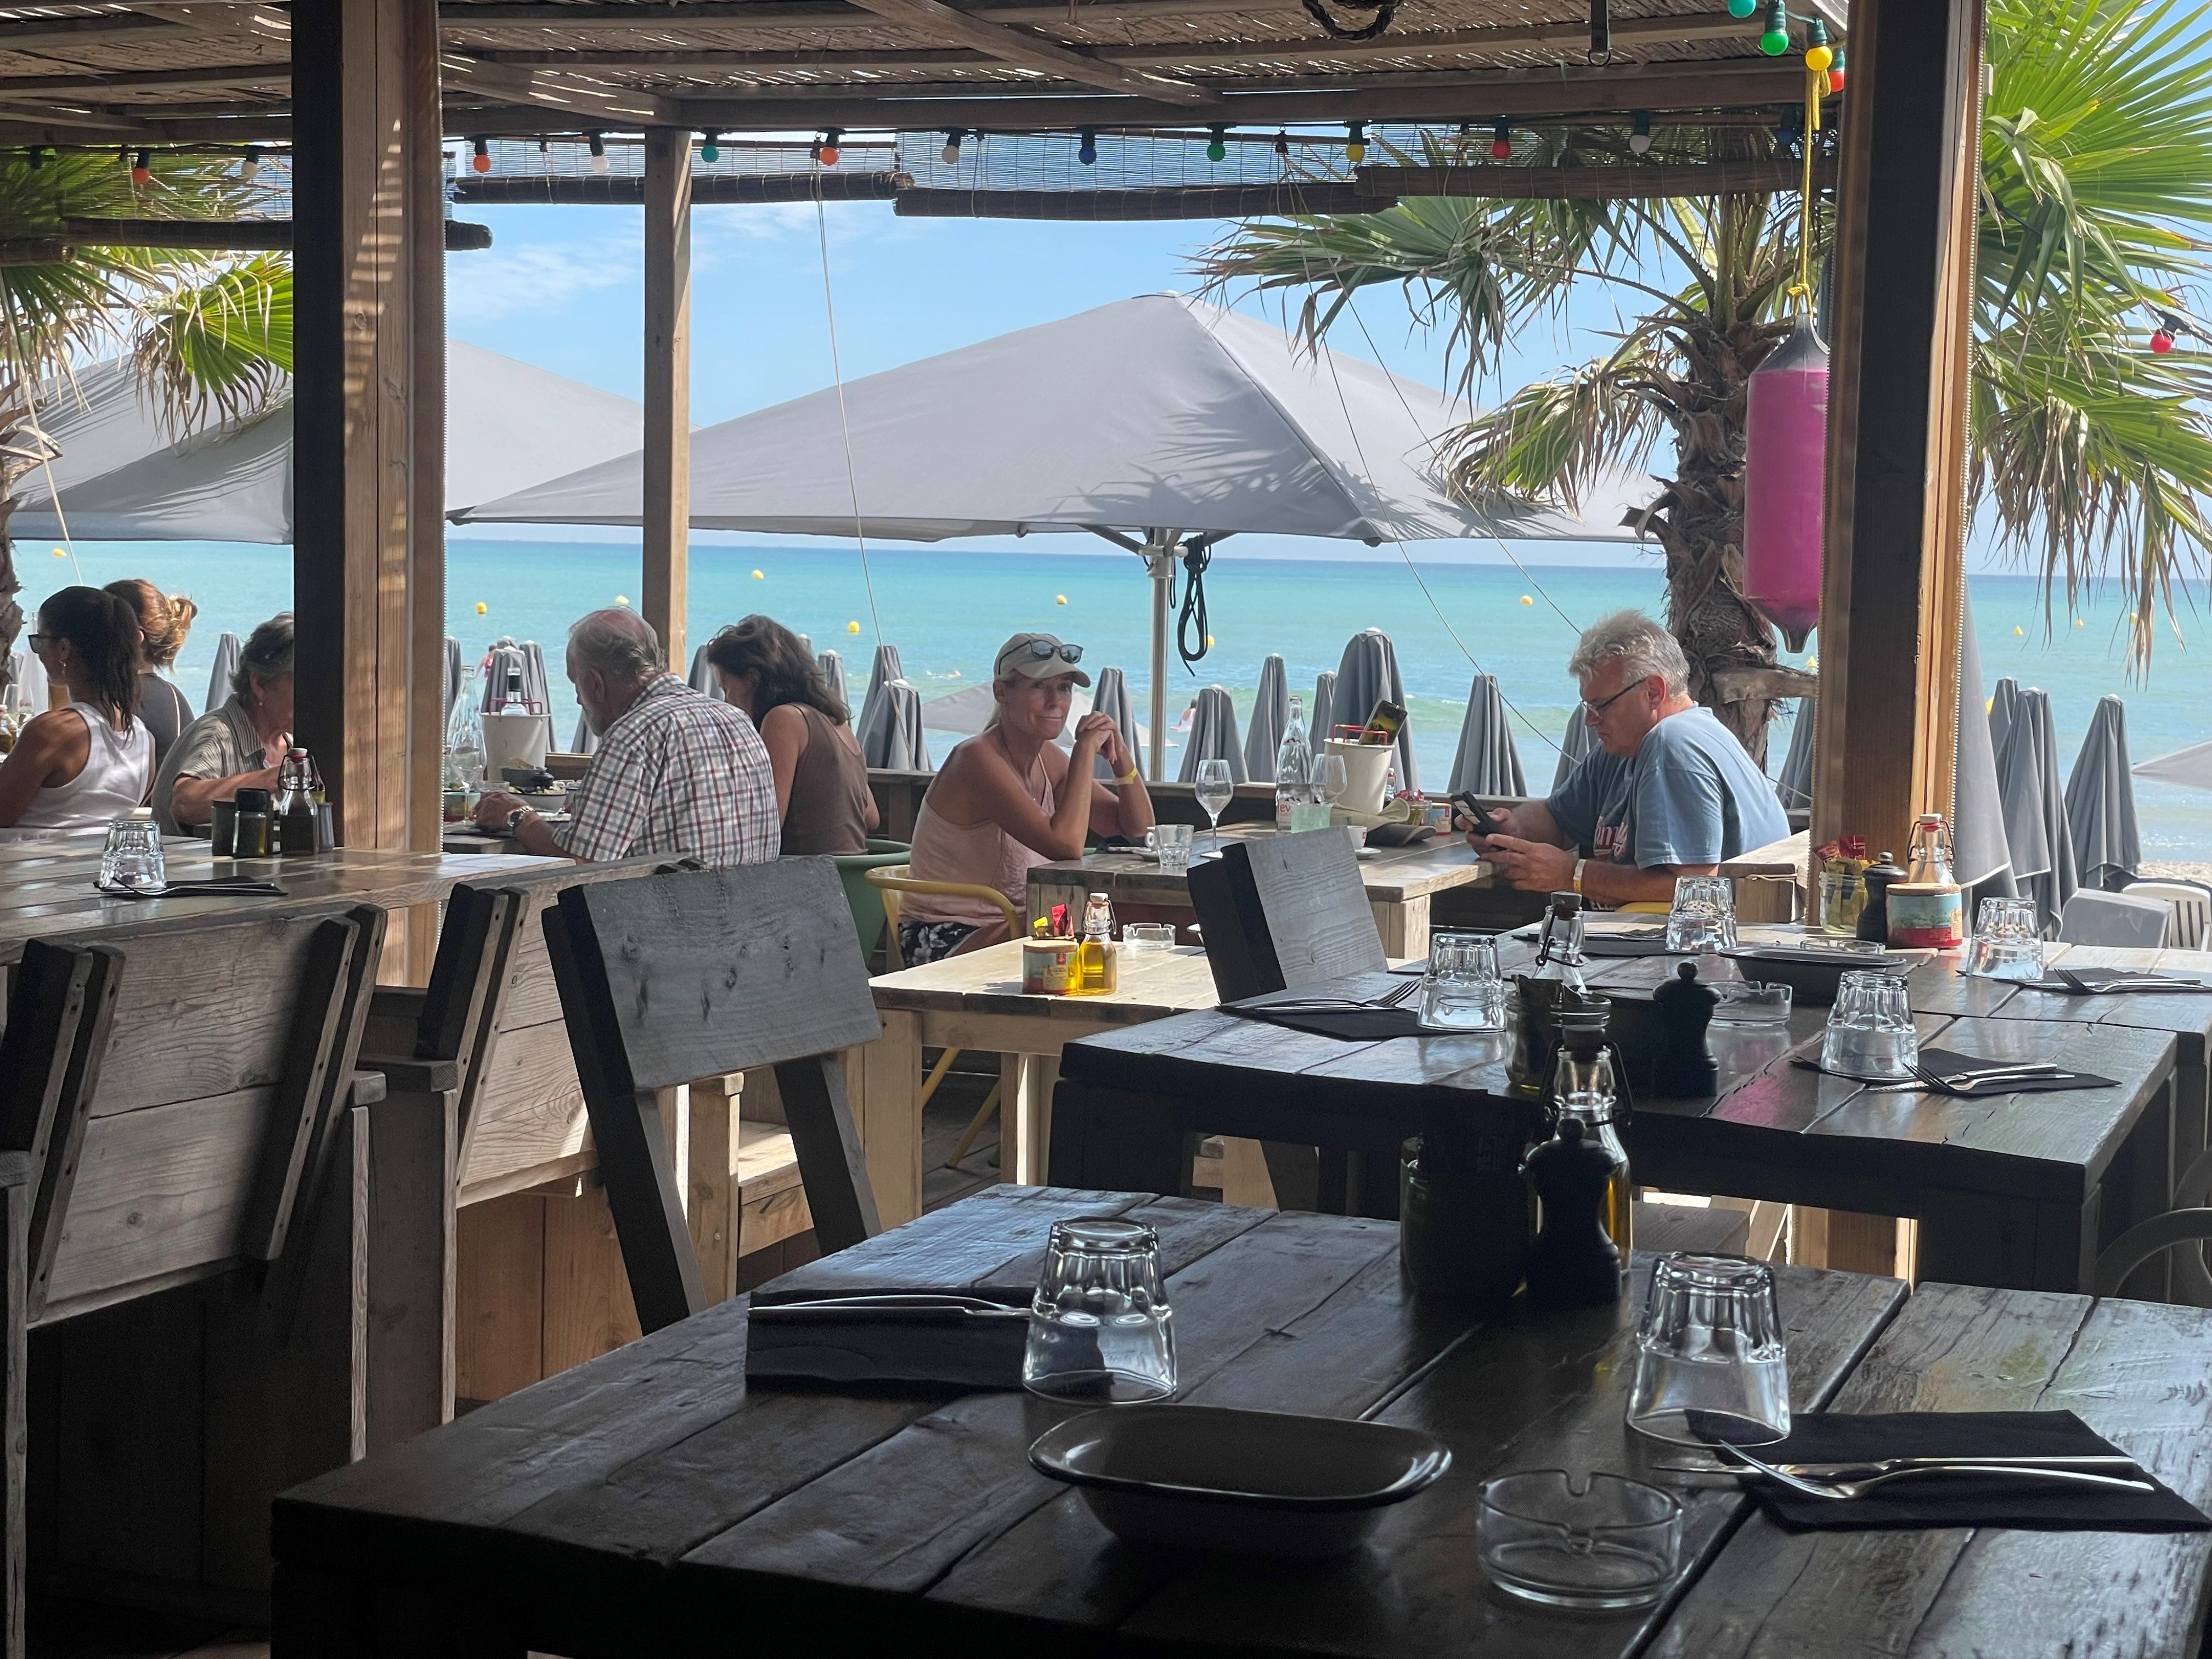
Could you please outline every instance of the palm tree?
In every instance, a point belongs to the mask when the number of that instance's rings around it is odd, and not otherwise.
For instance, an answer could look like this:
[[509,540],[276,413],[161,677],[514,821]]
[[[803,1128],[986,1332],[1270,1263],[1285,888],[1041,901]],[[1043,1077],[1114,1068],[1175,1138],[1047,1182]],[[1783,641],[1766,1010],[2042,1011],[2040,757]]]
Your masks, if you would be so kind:
[[63,234],[68,218],[234,218],[254,205],[267,188],[247,177],[238,158],[164,151],[131,153],[36,149],[0,154],[0,688],[7,684],[7,657],[21,629],[21,587],[7,532],[17,481],[52,455],[40,431],[43,418],[70,397],[72,365],[119,348],[131,355],[143,385],[180,433],[204,420],[229,421],[258,413],[276,396],[291,366],[291,283],[289,259],[274,254],[213,256],[167,250],[73,245]]
[[[2212,547],[2212,422],[2205,411],[2212,366],[2182,289],[2200,276],[2212,212],[2212,26],[2171,0],[1989,0],[1988,55],[1993,72],[1983,133],[1970,489],[2005,550],[2042,571],[2047,615],[2062,581],[2069,607],[2085,581],[2112,578],[2133,607],[2132,663],[2148,665],[2157,609]],[[1669,620],[1692,664],[1692,688],[1762,760],[1777,692],[1795,688],[1776,663],[1774,631],[1741,592],[1745,381],[1790,327],[1804,232],[1802,196],[1786,191],[1667,200],[1579,201],[1411,198],[1381,214],[1249,222],[1199,260],[1209,283],[1300,292],[1299,328],[1317,342],[1365,287],[1401,285],[1420,323],[1442,330],[1470,392],[1510,337],[1594,284],[1635,311],[1602,356],[1512,393],[1458,434],[1444,457],[1454,489],[1472,501],[1496,494],[1554,495],[1570,503],[1607,466],[1644,464],[1662,435],[1673,436],[1674,465],[1646,520],[1665,553]],[[1662,126],[1650,135],[1650,161],[1722,161],[1798,154],[1802,132],[1716,125]],[[1519,135],[1513,160],[1530,166],[1637,165],[1629,135],[1616,128],[1560,128]],[[2144,331],[2162,316],[2184,342],[2162,356],[2144,349]],[[1833,222],[1814,213],[1808,263],[1826,258]],[[1456,160],[1454,141],[1429,141],[1431,163]]]

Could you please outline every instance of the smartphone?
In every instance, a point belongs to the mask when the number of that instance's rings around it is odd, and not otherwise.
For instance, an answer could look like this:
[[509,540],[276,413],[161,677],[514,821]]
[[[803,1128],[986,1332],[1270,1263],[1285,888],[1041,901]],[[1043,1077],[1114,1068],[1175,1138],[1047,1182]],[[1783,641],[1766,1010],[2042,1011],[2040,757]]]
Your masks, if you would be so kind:
[[1453,805],[1474,823],[1478,833],[1486,836],[1512,833],[1510,823],[1479,803],[1470,793],[1460,792],[1449,796]]

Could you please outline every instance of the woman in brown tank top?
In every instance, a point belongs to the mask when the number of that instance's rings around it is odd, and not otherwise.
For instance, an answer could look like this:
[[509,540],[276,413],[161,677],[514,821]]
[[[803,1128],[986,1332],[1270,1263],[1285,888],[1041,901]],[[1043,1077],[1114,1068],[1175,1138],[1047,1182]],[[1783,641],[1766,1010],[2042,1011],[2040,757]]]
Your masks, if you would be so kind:
[[720,631],[707,649],[726,700],[753,719],[769,755],[782,826],[781,852],[787,855],[860,854],[878,821],[860,744],[849,727],[849,712],[823,683],[817,665],[795,635],[771,619],[756,614]]

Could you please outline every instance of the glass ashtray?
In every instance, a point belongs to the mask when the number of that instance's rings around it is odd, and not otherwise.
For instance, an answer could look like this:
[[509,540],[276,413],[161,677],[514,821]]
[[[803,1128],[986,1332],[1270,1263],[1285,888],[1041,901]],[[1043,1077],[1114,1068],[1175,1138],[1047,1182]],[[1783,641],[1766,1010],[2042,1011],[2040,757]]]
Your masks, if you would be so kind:
[[1786,984],[1749,981],[1738,981],[1715,986],[1721,999],[1711,1017],[1716,1024],[1749,1025],[1786,1024],[1790,1016],[1793,1000],[1792,988]]
[[1135,953],[1170,951],[1175,948],[1175,927],[1170,923],[1145,923],[1131,922],[1122,927],[1121,940],[1124,949]]
[[1506,1474],[1485,1483],[1477,1522],[1478,1556],[1492,1584],[1506,1595],[1541,1606],[1580,1610],[1613,1610],[1647,1607],[1663,1596],[1679,1570],[1683,1508],[1677,1498],[1654,1486],[1607,1473],[1591,1473],[1580,1485],[1565,1470],[1548,1469]]

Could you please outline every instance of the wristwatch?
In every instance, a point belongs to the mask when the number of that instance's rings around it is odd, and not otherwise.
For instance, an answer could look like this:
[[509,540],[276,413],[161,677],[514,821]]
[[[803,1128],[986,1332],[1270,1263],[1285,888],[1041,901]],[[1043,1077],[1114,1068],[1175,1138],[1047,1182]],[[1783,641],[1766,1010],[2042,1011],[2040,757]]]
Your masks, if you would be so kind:
[[507,821],[502,834],[511,836],[515,833],[520,823],[526,817],[535,818],[538,816],[535,810],[525,802],[518,805]]
[[1574,866],[1571,881],[1571,891],[1579,896],[1583,893],[1583,878],[1588,859],[1577,857]]

